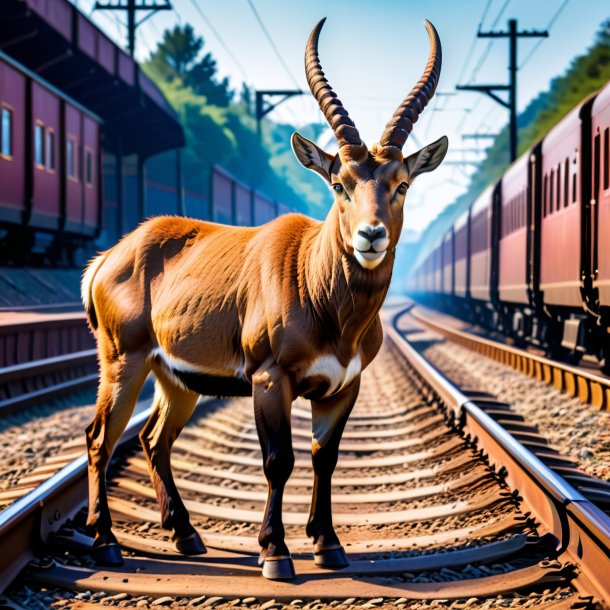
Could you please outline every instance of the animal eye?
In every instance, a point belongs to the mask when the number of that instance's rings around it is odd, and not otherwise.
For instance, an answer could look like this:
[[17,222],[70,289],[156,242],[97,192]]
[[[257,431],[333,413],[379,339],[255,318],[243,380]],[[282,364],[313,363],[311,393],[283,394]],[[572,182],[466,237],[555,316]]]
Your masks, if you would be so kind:
[[338,193],[343,193],[344,191],[344,189],[342,185],[338,183],[336,183],[332,185],[332,188]]
[[408,186],[407,184],[403,182],[398,187],[396,192],[400,194],[405,194],[407,190]]

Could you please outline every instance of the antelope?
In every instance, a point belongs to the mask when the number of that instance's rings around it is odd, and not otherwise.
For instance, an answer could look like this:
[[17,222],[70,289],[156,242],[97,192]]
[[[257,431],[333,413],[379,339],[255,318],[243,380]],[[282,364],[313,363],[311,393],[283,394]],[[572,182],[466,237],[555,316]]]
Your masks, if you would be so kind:
[[323,223],[299,214],[283,215],[260,227],[233,227],[181,217],[152,217],[90,263],[82,278],[82,299],[98,344],[100,377],[95,417],[86,430],[89,483],[88,531],[94,538],[93,553],[100,564],[121,565],[121,550],[111,528],[105,477],[112,450],[130,417],[142,386],[150,371],[156,378],[152,414],[139,434],[161,511],[161,526],[171,532],[177,551],[188,556],[207,552],[190,519],[173,480],[170,462],[171,447],[193,412],[200,394],[215,396],[251,396],[269,493],[258,540],[263,577],[282,580],[296,577],[282,522],[282,495],[294,464],[290,422],[291,404],[299,395],[311,401],[313,489],[306,534],[313,539],[314,563],[328,569],[348,566],[346,554],[332,525],[331,482],[342,434],[359,392],[361,373],[379,352],[383,337],[379,313],[389,286],[408,188],[418,175],[438,167],[449,145],[445,137],[404,158],[401,150],[420,114],[435,92],[441,69],[441,44],[434,26],[425,21],[431,49],[424,73],[387,124],[379,142],[369,150],[325,77],[318,57],[318,40],[325,19],[316,24],[306,44],[305,67],[308,84],[340,146],[333,156],[295,132],[290,143],[301,165],[319,174],[334,192],[334,202]]

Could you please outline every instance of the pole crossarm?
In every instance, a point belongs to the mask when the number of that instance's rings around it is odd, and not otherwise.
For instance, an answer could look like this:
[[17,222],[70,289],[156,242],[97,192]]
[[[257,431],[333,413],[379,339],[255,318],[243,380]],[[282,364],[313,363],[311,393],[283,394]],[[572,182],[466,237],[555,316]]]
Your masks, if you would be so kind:
[[[257,130],[260,138],[261,130],[261,122],[264,117],[271,112],[278,106],[290,98],[295,96],[304,94],[304,91],[299,89],[278,89],[276,90],[257,90],[255,93]],[[279,100],[272,101],[267,98],[276,98],[280,96]]]
[[[526,31],[528,30],[523,30],[517,33],[518,38],[540,37],[549,38],[549,32],[545,30],[534,30]],[[499,31],[495,31],[483,32],[479,31],[477,34],[477,37],[482,38],[511,38],[511,32]]]
[[[164,10],[172,10],[172,5],[170,0],[108,0],[104,2],[97,0],[92,10],[123,11],[127,13],[128,47],[131,56],[133,57],[135,52],[135,34],[138,27],[153,15],[159,11]],[[147,15],[138,21],[136,18],[138,11],[148,11]]]
[[[484,93],[501,105],[509,110],[510,162],[515,161],[517,154],[518,143],[517,110],[517,73],[518,69],[517,58],[517,43],[519,38],[548,38],[549,34],[547,30],[518,30],[516,19],[509,19],[507,31],[493,31],[483,32],[479,30],[477,34],[477,38],[509,38],[509,83],[505,85],[456,85],[457,90],[475,91]],[[508,91],[508,100],[502,99],[496,92],[499,91]]]
[[496,95],[495,91],[510,91],[511,89],[510,85],[456,85],[456,90],[463,90],[483,92],[485,93],[494,100],[506,108],[510,108],[510,101],[504,100],[500,96]]

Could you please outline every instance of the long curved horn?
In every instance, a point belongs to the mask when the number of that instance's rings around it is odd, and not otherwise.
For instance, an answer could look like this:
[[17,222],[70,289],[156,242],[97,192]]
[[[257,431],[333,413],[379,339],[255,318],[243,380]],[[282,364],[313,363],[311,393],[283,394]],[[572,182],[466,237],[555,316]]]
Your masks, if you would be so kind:
[[358,145],[362,144],[358,131],[342,104],[326,79],[319,60],[318,51],[318,42],[320,33],[326,18],[322,18],[313,29],[307,42],[305,56],[305,69],[307,81],[313,95],[317,101],[325,117],[332,129],[340,147],[347,145]]
[[403,102],[398,108],[382,134],[379,144],[383,146],[393,146],[402,149],[420,114],[433,96],[437,86],[440,75],[442,60],[442,53],[441,44],[436,28],[426,19],[425,26],[427,30],[430,42],[430,50],[427,64],[421,78],[412,89]]

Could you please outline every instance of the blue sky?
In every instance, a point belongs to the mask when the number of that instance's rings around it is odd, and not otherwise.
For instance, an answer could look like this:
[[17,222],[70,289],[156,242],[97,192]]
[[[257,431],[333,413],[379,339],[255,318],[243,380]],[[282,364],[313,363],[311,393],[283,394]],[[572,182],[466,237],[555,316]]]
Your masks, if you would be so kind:
[[[179,21],[192,24],[218,62],[220,76],[228,75],[236,89],[244,79],[258,89],[306,87],[303,65],[304,46],[311,29],[323,15],[328,18],[320,39],[320,57],[327,76],[357,125],[364,140],[370,144],[377,140],[390,116],[422,72],[429,51],[423,20],[429,18],[439,31],[443,47],[443,69],[438,92],[453,93],[457,83],[501,83],[507,81],[508,42],[504,39],[476,39],[477,28],[483,17],[483,29],[506,29],[507,18],[516,18],[520,29],[546,29],[554,15],[549,38],[543,41],[519,71],[518,104],[520,110],[568,66],[571,59],[589,47],[601,22],[610,16],[608,0],[406,0],[310,0],[306,2],[267,0],[251,0],[281,53],[285,68],[277,57],[256,20],[248,0],[226,0],[219,2],[195,0],[173,0],[175,11],[157,13],[139,29],[137,58],[145,59],[164,30]],[[461,153],[455,149],[476,147],[472,140],[462,141],[461,133],[495,132],[508,122],[507,110],[479,93],[440,96],[425,110],[404,150],[408,152],[445,134],[450,138],[450,159],[477,158],[476,153]],[[464,189],[471,166],[447,166],[419,179],[409,193],[405,224],[408,230],[420,231]],[[322,119],[310,94],[288,101],[270,117],[298,124]],[[124,29],[112,13],[92,12],[91,18],[120,44],[124,44]],[[526,58],[539,39],[522,39],[519,44],[519,65]],[[87,15],[96,0],[72,0]],[[195,3],[207,19],[208,24],[194,7]],[[210,30],[209,22],[218,33],[222,41]]]

